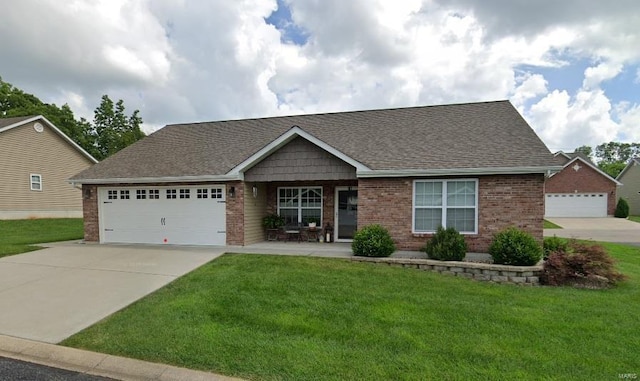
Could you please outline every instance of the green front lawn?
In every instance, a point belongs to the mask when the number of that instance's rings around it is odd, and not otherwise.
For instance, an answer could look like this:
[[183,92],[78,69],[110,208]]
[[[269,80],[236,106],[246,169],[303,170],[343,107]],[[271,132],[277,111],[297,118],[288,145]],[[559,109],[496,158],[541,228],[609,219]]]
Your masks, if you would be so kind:
[[547,220],[544,220],[543,228],[546,229],[562,229],[562,227]]
[[392,380],[559,379],[616,379],[620,373],[638,373],[640,369],[638,328],[640,280],[640,248],[606,243],[611,253],[620,260],[619,268],[629,276],[628,280],[612,290],[587,290],[490,284],[423,271],[332,259],[280,256],[227,254],[181,278],[155,293],[65,341],[63,345],[259,380]]
[[32,244],[60,241],[79,239],[83,238],[83,219],[74,218],[66,218],[64,219],[40,219],[18,220],[0,220],[0,257],[36,250],[40,248]]
[[640,223],[640,216],[629,216],[629,220]]

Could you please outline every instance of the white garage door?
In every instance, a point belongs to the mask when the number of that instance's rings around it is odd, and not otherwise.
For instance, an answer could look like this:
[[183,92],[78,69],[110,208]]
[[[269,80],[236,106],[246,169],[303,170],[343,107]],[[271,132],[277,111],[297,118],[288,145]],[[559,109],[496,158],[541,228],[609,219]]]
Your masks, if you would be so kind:
[[223,185],[209,186],[194,187],[99,187],[100,241],[106,243],[138,243],[202,245],[226,245],[226,224],[225,189]]
[[607,217],[607,193],[576,193],[572,194],[568,193],[564,194],[546,194],[545,201],[545,217]]

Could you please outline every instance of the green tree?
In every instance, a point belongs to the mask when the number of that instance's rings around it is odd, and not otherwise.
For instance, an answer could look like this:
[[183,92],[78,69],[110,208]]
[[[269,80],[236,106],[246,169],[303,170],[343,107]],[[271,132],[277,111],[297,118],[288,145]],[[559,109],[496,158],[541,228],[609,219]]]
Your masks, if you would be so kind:
[[592,147],[585,145],[578,147],[574,150],[574,152],[579,153],[581,153],[588,157],[590,159],[592,159],[593,151]]
[[610,142],[597,145],[595,154],[598,159],[598,167],[612,177],[616,178],[624,168],[630,159],[634,157],[640,156],[640,143],[631,143]]
[[94,112],[93,134],[97,160],[101,160],[115,153],[145,136],[140,127],[142,120],[137,109],[131,114],[128,118],[125,113],[125,108],[123,100],[119,100],[115,103],[110,99],[108,95],[103,95],[100,104]]

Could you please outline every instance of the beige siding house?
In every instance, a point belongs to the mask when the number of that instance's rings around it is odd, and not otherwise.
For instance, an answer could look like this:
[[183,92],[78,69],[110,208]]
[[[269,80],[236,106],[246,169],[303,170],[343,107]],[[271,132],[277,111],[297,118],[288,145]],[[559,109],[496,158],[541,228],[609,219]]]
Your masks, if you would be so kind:
[[54,218],[61,217],[82,217],[82,194],[80,189],[71,185],[67,180],[73,175],[88,168],[97,161],[45,118],[41,116],[31,116],[0,119],[0,192],[0,219]]
[[634,215],[636,216],[640,215],[640,158],[635,158],[630,160],[630,161],[623,171],[618,175],[617,180],[623,185],[618,188],[617,194],[619,198],[623,198],[628,201],[630,215]]

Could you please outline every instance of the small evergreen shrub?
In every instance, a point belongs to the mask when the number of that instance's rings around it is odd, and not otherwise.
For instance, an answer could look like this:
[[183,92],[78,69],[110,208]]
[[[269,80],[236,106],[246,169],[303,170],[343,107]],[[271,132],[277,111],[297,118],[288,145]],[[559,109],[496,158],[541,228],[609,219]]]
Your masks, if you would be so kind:
[[627,218],[629,215],[629,207],[628,203],[624,198],[620,198],[618,201],[614,214],[615,217],[620,218]]
[[544,238],[543,243],[543,250],[545,258],[551,253],[560,251],[565,252],[568,250],[568,241],[564,239],[558,237],[554,235],[553,237],[548,237]]
[[521,266],[528,266],[535,265],[542,257],[542,249],[536,240],[529,234],[512,226],[494,235],[494,238],[489,247],[489,253],[492,257],[495,264],[499,264]]
[[583,288],[603,288],[611,286],[624,279],[624,275],[616,271],[614,267],[615,262],[608,254],[602,246],[595,244],[588,244],[571,241],[566,251],[558,251],[550,253],[548,258],[544,264],[544,273],[541,280],[544,284],[555,286],[568,285]]
[[427,243],[424,249],[426,251],[428,258],[432,259],[450,261],[462,261],[467,253],[467,246],[464,238],[456,229],[452,227],[445,229],[441,226],[439,226],[435,234]]
[[357,256],[376,257],[389,257],[396,249],[395,245],[387,229],[377,224],[372,224],[364,227],[356,232],[352,244],[352,248],[353,254]]

